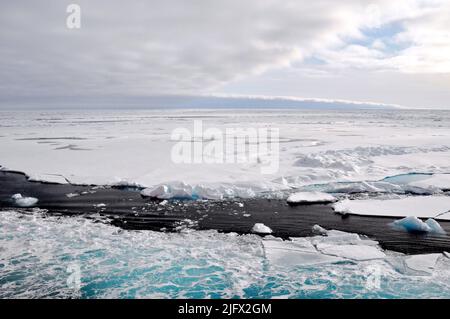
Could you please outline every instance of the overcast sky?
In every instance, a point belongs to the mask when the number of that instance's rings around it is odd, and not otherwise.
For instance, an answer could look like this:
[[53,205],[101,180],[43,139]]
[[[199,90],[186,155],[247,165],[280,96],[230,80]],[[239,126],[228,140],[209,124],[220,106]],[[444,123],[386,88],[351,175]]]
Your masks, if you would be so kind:
[[[19,0],[11,1],[1,0],[0,21],[0,101],[9,106],[31,100],[92,98],[103,96],[139,97],[169,95],[201,95],[284,96],[335,100],[367,101],[415,107],[431,107],[450,108],[450,0],[339,0],[276,0],[185,0],[173,1],[135,0],[131,1],[107,0]],[[81,29],[69,29],[66,25],[66,8],[71,2],[81,6]]]

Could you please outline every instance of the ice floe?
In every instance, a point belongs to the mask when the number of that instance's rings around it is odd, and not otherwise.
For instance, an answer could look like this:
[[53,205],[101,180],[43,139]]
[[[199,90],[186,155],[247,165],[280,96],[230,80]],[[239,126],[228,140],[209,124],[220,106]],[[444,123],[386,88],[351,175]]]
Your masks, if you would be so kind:
[[413,197],[406,197],[398,199],[381,199],[345,200],[333,204],[334,210],[339,213],[346,214],[364,215],[373,216],[402,217],[414,216],[420,218],[432,218],[442,220],[450,220],[450,215],[444,214],[450,210],[450,196],[415,196]]
[[322,227],[321,226],[316,224],[312,228],[312,233],[316,235],[321,235],[326,236],[327,234],[327,230]]
[[408,232],[430,232],[433,230],[432,229],[429,225],[418,218],[414,216],[410,216],[393,222],[392,225],[397,228],[402,229]]
[[313,191],[309,192],[299,192],[291,194],[287,199],[288,204],[303,204],[324,203],[328,203],[335,202],[336,198],[333,196],[329,194],[321,192]]
[[443,254],[438,254],[434,253],[436,254],[425,254],[409,256],[405,258],[405,263],[407,267],[413,270],[421,272],[428,274],[431,274],[433,271],[439,258],[443,256]]
[[323,254],[335,256],[347,259],[356,260],[365,260],[380,259],[386,257],[383,251],[379,248],[375,246],[363,245],[365,244],[357,245],[350,245],[346,244],[342,245],[328,244],[318,244],[317,249]]
[[20,194],[14,194],[11,198],[16,206],[21,207],[31,207],[37,204],[38,203],[38,199],[33,197],[24,197]]
[[146,188],[141,191],[142,196],[161,199],[185,199],[189,200],[204,199],[220,200],[226,198],[252,198],[256,196],[255,189],[248,187],[233,185],[221,185],[214,187],[209,187],[201,184],[193,186],[183,182],[175,181],[169,183],[163,184],[150,188]]
[[252,228],[252,232],[262,234],[271,234],[273,232],[272,229],[262,223],[255,223],[253,227]]
[[446,234],[446,232],[437,221],[431,218],[428,218],[425,223],[430,227],[430,232],[437,234],[444,235]]
[[266,256],[272,265],[284,267],[291,267],[317,264],[343,262],[341,261],[360,261],[380,259],[384,259],[386,256],[382,249],[378,246],[378,242],[363,237],[357,234],[333,230],[327,231],[319,225],[315,225],[312,231],[320,232],[319,236],[296,238],[292,238],[288,241],[284,241],[276,238],[266,237],[263,241]]

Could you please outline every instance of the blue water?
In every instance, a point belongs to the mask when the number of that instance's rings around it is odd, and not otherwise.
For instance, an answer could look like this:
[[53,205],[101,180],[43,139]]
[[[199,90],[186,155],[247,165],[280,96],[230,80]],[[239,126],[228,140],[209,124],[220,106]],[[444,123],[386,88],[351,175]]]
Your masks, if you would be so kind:
[[[255,235],[221,234],[215,231],[186,231],[179,233],[166,233],[147,231],[127,231],[99,222],[73,217],[43,217],[41,212],[23,214],[15,211],[0,212],[0,298],[28,298],[234,298],[411,298],[450,297],[450,268],[447,263],[430,275],[414,275],[404,272],[399,257],[392,257],[395,263],[383,260],[359,262],[348,261],[332,264],[287,268],[271,264],[266,257],[261,238]],[[367,287],[367,270],[376,267],[380,272],[380,284],[376,289]]]

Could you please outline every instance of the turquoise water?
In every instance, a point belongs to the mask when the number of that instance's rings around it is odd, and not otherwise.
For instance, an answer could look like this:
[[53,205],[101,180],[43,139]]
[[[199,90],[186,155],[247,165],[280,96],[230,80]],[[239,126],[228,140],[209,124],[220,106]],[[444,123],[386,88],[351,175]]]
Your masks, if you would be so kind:
[[[0,298],[20,297],[25,298],[244,298],[409,298],[450,297],[450,267],[445,263],[431,275],[412,275],[404,272],[401,263],[395,264],[382,260],[359,262],[343,262],[332,264],[287,268],[273,265],[266,259],[262,239],[255,235],[221,234],[215,231],[186,231],[179,233],[166,233],[147,231],[125,231],[98,221],[72,217],[43,217],[41,212],[23,214],[15,211],[2,211],[0,217]],[[380,271],[380,284],[376,289],[367,286],[368,271],[374,267]]]

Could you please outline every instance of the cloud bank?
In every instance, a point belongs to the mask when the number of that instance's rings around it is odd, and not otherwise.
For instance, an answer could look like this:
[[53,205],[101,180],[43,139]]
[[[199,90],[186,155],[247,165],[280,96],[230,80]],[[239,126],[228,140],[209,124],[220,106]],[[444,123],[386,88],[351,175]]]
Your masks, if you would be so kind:
[[[210,0],[173,1],[137,0],[130,3],[116,0],[80,0],[82,28],[78,30],[66,28],[66,7],[74,1],[47,0],[35,1],[18,0],[2,3],[0,14],[0,95],[6,99],[61,96],[92,96],[114,94],[125,96],[220,93],[225,86],[257,76],[262,78],[273,69],[300,72],[303,78],[321,75],[332,75],[343,70],[354,69],[363,72],[395,72],[399,74],[450,74],[449,1],[398,0],[394,1],[381,0],[370,2],[359,0],[332,1],[264,0]],[[276,95],[285,95],[285,92],[270,92]],[[297,96],[292,87],[288,94]],[[352,99],[351,94],[344,98]]]

